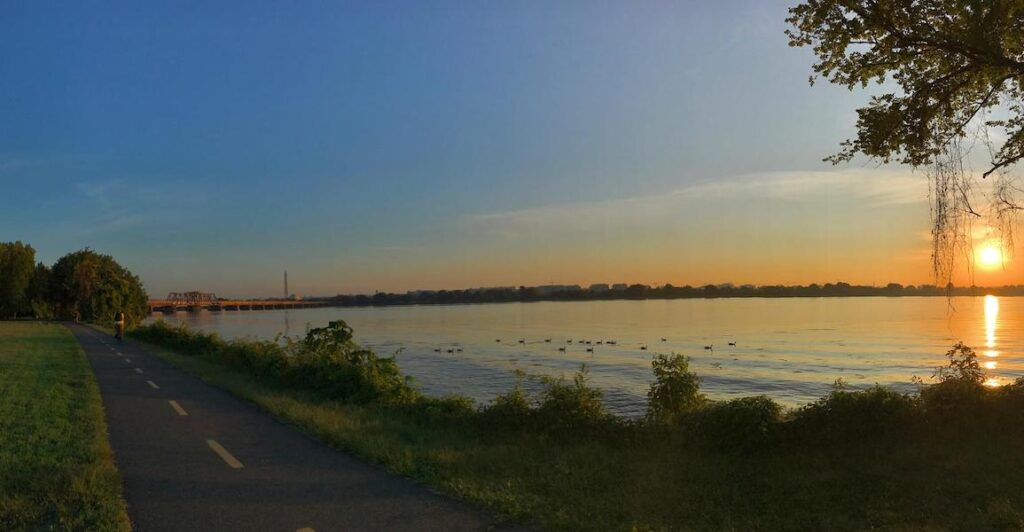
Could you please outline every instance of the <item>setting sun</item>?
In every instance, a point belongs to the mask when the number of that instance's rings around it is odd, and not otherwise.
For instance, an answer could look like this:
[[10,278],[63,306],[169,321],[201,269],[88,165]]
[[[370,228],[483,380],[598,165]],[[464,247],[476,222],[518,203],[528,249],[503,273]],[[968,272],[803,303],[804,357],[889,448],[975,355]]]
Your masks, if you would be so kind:
[[990,244],[985,245],[978,253],[978,264],[987,269],[992,269],[1002,265],[1003,261],[1002,252],[998,244]]

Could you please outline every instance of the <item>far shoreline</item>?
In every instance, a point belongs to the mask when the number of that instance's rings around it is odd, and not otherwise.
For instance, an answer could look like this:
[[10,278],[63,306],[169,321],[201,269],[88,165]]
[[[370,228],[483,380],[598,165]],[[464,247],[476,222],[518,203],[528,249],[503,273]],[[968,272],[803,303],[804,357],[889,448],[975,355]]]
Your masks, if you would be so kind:
[[[564,299],[550,298],[523,300],[493,301],[382,302],[356,303],[340,303],[330,302],[331,298],[315,297],[304,298],[306,302],[321,303],[315,306],[296,308],[265,308],[246,310],[240,312],[291,311],[312,310],[330,308],[349,308],[354,309],[396,307],[447,307],[521,303],[525,304],[540,303],[580,303],[629,301],[633,302],[652,301],[742,299],[870,299],[887,298],[891,299],[938,298],[954,299],[983,297],[990,296],[1015,298],[1024,296],[1024,287],[1020,292],[1008,293],[990,291],[979,288],[978,293],[936,294],[902,294],[896,295],[884,294],[830,295],[727,295],[688,297],[605,298],[601,299]],[[234,313],[240,311],[202,308],[198,309],[188,309],[180,308],[174,311],[152,310],[149,315],[170,315],[178,313],[194,313],[202,311],[218,313]],[[260,299],[273,302],[275,299]]]

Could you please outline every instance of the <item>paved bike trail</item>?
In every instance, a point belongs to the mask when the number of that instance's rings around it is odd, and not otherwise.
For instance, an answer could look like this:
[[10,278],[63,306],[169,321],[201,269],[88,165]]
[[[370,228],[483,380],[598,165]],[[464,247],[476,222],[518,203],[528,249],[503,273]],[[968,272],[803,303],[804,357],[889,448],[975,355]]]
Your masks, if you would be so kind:
[[440,530],[492,530],[494,517],[460,502],[435,493],[418,483],[389,473],[322,444],[279,421],[259,409],[170,365],[128,340],[120,346],[112,337],[80,325],[68,325],[83,347],[95,373],[100,388],[116,464],[121,474],[132,523],[138,531],[233,530],[257,531]]

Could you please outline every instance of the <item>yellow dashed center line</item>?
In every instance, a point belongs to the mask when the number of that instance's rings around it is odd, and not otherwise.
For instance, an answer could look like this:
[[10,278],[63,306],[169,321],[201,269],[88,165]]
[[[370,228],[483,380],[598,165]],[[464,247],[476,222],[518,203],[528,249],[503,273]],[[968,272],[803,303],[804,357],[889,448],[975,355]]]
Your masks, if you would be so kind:
[[154,389],[159,389],[159,387],[157,384],[150,380],[146,380],[147,384]]
[[234,457],[222,446],[214,440],[208,439],[206,441],[209,447],[230,467],[235,469],[239,469],[243,467],[242,463],[240,462]]

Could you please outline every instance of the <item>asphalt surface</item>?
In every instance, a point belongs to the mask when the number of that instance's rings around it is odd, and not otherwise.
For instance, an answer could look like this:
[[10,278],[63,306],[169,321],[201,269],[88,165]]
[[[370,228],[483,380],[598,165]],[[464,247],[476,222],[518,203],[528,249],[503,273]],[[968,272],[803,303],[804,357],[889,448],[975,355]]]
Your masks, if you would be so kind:
[[473,507],[432,492],[425,486],[387,472],[327,446],[278,421],[259,409],[178,369],[128,341],[119,346],[110,336],[80,325],[68,325],[88,355],[100,388],[116,464],[121,474],[133,527],[140,531],[244,530],[255,531],[444,530],[493,530],[493,517]]

